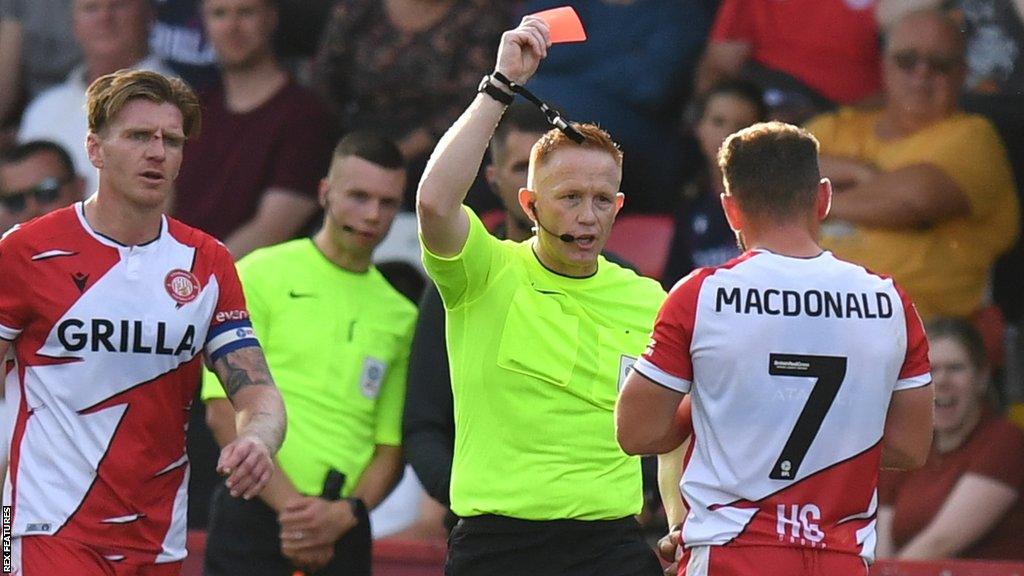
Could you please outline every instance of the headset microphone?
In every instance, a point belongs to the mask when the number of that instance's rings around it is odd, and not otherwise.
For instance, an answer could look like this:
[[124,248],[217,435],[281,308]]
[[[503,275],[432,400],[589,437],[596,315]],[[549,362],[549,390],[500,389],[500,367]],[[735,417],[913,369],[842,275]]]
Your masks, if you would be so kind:
[[534,214],[537,225],[546,232],[551,235],[556,237],[566,243],[572,243],[576,241],[576,237],[567,233],[557,234],[549,229],[541,223],[540,217],[535,202],[531,202],[530,207]]
[[[325,220],[330,210],[330,198],[329,194],[325,195],[323,200],[324,208],[324,214]],[[344,232],[349,233],[354,233],[357,231],[351,226],[343,223],[340,227]]]

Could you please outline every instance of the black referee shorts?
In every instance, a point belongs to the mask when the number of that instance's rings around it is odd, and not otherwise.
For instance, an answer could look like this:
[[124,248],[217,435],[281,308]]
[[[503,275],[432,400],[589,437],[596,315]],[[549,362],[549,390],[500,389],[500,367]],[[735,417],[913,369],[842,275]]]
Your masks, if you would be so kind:
[[[292,576],[296,569],[281,553],[280,528],[275,511],[257,498],[250,500],[231,497],[222,482],[214,491],[211,503],[211,512],[204,565],[204,576]],[[334,557],[329,565],[308,576],[369,576],[371,572],[371,536],[369,518],[364,514],[358,518],[359,522],[336,543]]]
[[633,517],[607,521],[556,520],[550,521],[530,521],[492,515],[484,515],[461,519],[450,535],[445,570],[446,576],[662,576],[662,568],[653,551],[643,538],[639,525]]

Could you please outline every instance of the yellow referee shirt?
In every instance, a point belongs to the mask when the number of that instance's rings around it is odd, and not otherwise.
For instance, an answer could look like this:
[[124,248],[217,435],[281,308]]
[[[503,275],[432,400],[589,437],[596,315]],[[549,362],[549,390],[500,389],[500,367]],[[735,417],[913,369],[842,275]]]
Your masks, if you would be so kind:
[[[394,289],[372,265],[366,273],[350,273],[327,260],[309,239],[301,239],[255,251],[240,261],[237,266],[255,331],[261,343],[272,375],[284,399],[287,413],[287,435],[277,457],[281,467],[302,494],[319,495],[328,470],[334,468],[346,473],[345,495],[354,488],[373,455],[375,444],[400,445],[408,356],[417,307]],[[202,400],[225,397],[224,391],[213,374],[206,372],[202,389]]]
[[461,253],[451,258],[436,257],[424,248],[424,263],[445,301],[447,340],[455,405],[456,433],[451,489],[452,510],[460,516],[495,514],[530,520],[574,519],[595,520],[622,518],[639,512],[642,504],[640,460],[623,454],[615,439],[613,413],[618,391],[630,363],[643,352],[665,292],[656,282],[600,258],[596,275],[586,278],[569,278],[547,270],[532,252],[532,242],[501,241],[491,236],[469,208],[470,234]]

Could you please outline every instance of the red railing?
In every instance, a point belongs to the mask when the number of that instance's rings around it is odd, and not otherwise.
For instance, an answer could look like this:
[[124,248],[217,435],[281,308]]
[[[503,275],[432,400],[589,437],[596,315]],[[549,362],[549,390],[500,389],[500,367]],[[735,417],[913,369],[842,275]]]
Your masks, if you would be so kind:
[[[439,541],[405,541],[386,539],[374,542],[374,576],[442,576],[446,543]],[[872,567],[870,576],[1024,576],[1024,563],[1011,563],[954,560],[937,562],[910,562],[878,561]],[[202,572],[202,558],[205,547],[206,534],[202,531],[190,531],[188,538],[189,557],[186,561],[182,576],[200,576]]]

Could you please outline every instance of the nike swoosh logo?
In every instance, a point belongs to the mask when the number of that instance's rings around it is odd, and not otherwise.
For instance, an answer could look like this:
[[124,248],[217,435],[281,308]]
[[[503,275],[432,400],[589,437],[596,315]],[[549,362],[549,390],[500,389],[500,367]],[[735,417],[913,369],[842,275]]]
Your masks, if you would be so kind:
[[294,299],[303,298],[313,298],[317,295],[313,294],[303,293],[298,293],[293,290],[289,292],[289,296]]
[[38,261],[57,257],[66,256],[70,256],[77,255],[77,252],[62,250],[50,250],[39,253],[35,255],[30,259],[33,261]]

